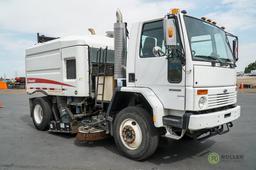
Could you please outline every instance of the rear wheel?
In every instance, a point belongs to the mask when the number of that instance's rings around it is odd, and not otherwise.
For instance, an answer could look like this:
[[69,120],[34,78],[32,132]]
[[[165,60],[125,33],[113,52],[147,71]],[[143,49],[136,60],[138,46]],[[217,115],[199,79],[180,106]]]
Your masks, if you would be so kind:
[[127,107],[118,113],[115,119],[114,126],[114,136],[115,142],[119,150],[126,156],[132,159],[138,160],[142,160],[147,158],[153,154],[157,148],[158,145],[159,137],[157,129],[154,127],[152,117],[146,110],[140,107]]
[[52,113],[50,105],[45,99],[41,98],[37,98],[33,100],[32,115],[33,122],[36,128],[39,130],[44,131],[42,130],[47,130],[49,126],[51,119]]

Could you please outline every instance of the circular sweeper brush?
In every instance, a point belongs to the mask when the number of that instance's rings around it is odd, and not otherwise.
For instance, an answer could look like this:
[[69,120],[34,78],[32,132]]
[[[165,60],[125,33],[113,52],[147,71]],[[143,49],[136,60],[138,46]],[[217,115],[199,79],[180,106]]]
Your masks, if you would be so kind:
[[81,142],[86,141],[95,141],[104,139],[108,137],[110,135],[106,134],[106,131],[104,130],[93,127],[85,126],[81,126],[78,128],[78,132],[76,138],[76,139]]

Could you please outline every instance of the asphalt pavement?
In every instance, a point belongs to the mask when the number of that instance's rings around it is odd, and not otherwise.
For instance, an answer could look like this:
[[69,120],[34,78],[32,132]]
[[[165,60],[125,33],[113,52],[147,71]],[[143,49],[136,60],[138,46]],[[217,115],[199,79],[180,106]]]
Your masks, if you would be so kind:
[[0,92],[0,99],[4,104],[5,108],[0,108],[0,169],[37,169],[64,169],[85,170],[89,169],[96,170],[152,170],[175,169],[193,170],[218,169],[229,169],[256,170],[256,93],[239,93],[238,98],[238,103],[242,106],[241,116],[238,121],[234,121],[234,126],[229,133],[220,136],[216,136],[200,142],[191,140],[183,140],[177,141],[173,140],[161,139],[160,144],[155,154],[146,161],[140,162],[131,160],[120,155],[115,147],[114,140],[111,138],[98,142],[90,143],[76,143],[74,136],[69,135],[51,134],[46,131],[42,132],[35,129],[29,114],[29,109],[28,98],[25,93],[2,94]]

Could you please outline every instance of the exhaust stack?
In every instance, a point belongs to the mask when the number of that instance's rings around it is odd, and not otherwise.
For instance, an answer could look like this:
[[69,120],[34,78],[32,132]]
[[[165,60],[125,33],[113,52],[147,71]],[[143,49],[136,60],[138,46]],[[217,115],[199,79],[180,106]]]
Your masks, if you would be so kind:
[[126,70],[126,60],[127,42],[126,27],[126,23],[123,22],[123,19],[121,11],[118,9],[116,12],[116,23],[114,23],[114,55],[115,59],[114,68],[114,77],[116,80],[125,78]]

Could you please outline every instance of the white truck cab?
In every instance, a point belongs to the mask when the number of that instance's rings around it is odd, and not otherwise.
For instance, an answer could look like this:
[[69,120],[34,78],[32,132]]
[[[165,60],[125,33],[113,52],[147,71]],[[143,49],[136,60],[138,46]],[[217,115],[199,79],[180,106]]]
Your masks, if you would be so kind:
[[127,26],[123,21],[121,12],[117,10],[117,17],[112,38],[95,36],[63,38],[39,37],[38,44],[26,50],[26,58],[27,92],[30,96],[31,116],[36,128],[40,130],[47,130],[53,133],[77,133],[77,140],[98,140],[110,135],[114,137],[117,146],[121,153],[130,158],[138,160],[145,159],[154,153],[157,148],[160,135],[179,141],[184,135],[199,140],[218,134],[224,134],[233,126],[232,122],[240,117],[240,108],[237,104],[236,73],[235,69],[238,58],[238,38],[228,32],[222,27],[217,26],[215,22],[205,18],[199,19],[187,15],[185,11],[174,9],[162,18],[140,22],[133,25],[132,29],[128,33]]
[[[176,31],[171,39],[175,38],[177,40],[171,48],[172,54],[155,55],[153,51],[157,46],[162,52],[166,51],[164,31],[169,28],[164,28],[165,18],[149,21],[137,23],[132,29],[130,35],[127,62],[127,73],[126,77],[133,77],[133,79],[127,81],[127,87],[123,87],[121,91],[130,91],[137,90],[143,93],[143,91],[151,91],[160,102],[160,106],[154,105],[159,109],[161,107],[162,111],[157,110],[154,114],[155,126],[159,127],[163,126],[163,116],[166,115],[166,122],[177,124],[179,122],[182,128],[182,123],[186,123],[187,130],[196,130],[213,127],[227,123],[237,119],[240,115],[240,106],[235,105],[237,101],[236,80],[236,74],[235,67],[236,57],[233,56],[233,52],[227,40],[227,34],[223,29],[207,21],[189,16],[180,13],[176,15],[170,15],[168,19],[173,23],[173,30]],[[183,116],[189,116],[188,122],[182,122],[187,118]],[[179,54],[174,51],[180,49]],[[183,120],[179,118],[182,116]]]

